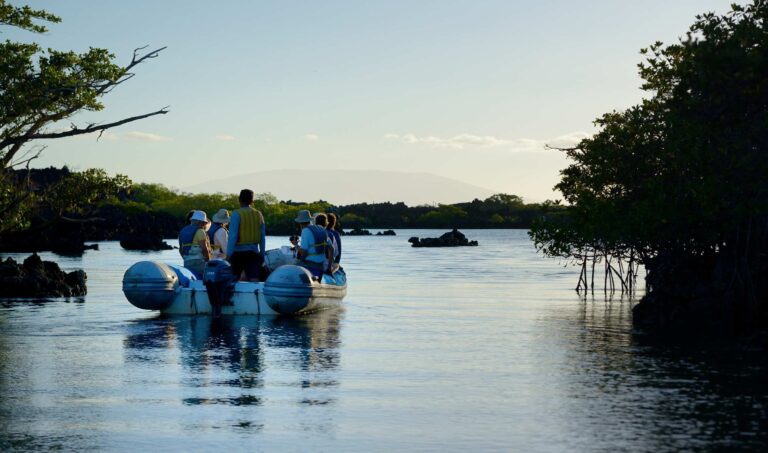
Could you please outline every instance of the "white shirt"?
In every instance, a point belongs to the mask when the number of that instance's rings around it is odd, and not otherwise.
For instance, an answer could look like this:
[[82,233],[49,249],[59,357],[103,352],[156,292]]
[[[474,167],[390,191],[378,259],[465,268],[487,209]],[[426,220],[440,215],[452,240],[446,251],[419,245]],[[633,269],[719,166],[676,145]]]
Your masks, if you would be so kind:
[[213,254],[213,258],[220,259],[226,259],[227,254],[228,231],[224,227],[218,229],[214,235]]

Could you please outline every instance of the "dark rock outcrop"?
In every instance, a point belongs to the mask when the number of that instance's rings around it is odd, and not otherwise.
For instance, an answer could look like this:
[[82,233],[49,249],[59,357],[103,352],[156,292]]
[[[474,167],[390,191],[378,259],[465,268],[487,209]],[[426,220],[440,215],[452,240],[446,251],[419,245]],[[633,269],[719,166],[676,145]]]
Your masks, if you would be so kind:
[[42,260],[37,254],[32,254],[20,265],[10,257],[0,263],[0,297],[6,298],[17,297],[31,298],[50,297],[68,297],[85,295],[87,291],[86,284],[87,277],[84,271],[78,270],[67,273],[63,272],[56,263]]
[[380,231],[376,233],[376,236],[394,236],[397,234],[392,230],[383,230],[385,231]]
[[414,247],[445,247],[468,246],[478,246],[478,241],[469,241],[464,234],[463,234],[456,229],[453,230],[442,235],[438,238],[424,238],[412,237],[408,240],[412,245]]
[[354,236],[370,236],[371,234],[369,230],[359,228],[355,228],[347,232],[346,230],[343,235]]
[[162,240],[162,237],[157,235],[131,234],[126,234],[120,241],[121,247],[126,250],[151,251],[166,250],[174,248]]

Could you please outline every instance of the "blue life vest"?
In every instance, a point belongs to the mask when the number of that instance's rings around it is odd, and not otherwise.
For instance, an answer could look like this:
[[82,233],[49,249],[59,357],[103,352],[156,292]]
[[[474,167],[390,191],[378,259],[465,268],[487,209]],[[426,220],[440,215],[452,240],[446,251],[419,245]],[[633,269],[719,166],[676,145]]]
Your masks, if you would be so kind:
[[217,231],[221,228],[222,228],[222,225],[217,223],[213,223],[210,228],[207,232],[208,237],[211,244],[212,246],[214,243],[214,236]]
[[[314,243],[307,247],[308,256],[326,256],[326,250],[328,246],[328,234],[325,228],[315,225],[310,225],[306,227],[313,234]],[[314,247],[314,252],[310,251]]]
[[193,244],[193,239],[196,232],[199,227],[195,225],[189,224],[182,228],[179,234],[179,247],[181,255],[185,256],[189,254],[190,248]]

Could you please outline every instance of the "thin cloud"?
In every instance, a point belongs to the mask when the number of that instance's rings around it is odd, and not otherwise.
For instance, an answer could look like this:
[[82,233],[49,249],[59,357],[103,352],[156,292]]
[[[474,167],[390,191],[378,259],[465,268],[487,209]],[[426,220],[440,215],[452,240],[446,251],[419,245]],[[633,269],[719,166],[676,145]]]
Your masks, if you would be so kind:
[[315,142],[319,140],[320,138],[318,135],[314,134],[307,134],[305,137],[306,140],[310,142]]
[[554,148],[567,148],[576,146],[581,140],[591,137],[592,135],[585,132],[578,131],[580,132],[575,132],[558,137],[551,140],[547,141],[547,145]]
[[235,141],[236,139],[234,136],[230,135],[222,134],[224,135],[216,135],[214,138],[220,141]]
[[469,147],[488,147],[499,146],[512,143],[510,140],[506,140],[491,136],[480,136],[465,133],[446,138],[435,136],[417,136],[413,134],[406,134],[402,135],[396,134],[386,134],[384,138],[390,140],[398,140],[411,145],[425,145],[437,148],[444,148],[463,149]]
[[591,136],[587,133],[578,131],[551,139],[541,140],[523,138],[519,139],[508,139],[491,136],[482,136],[465,133],[456,135],[452,137],[426,136],[417,136],[413,134],[395,134],[391,133],[384,135],[384,139],[401,142],[411,145],[423,145],[435,148],[466,149],[473,148],[501,148],[514,152],[533,152],[546,150],[546,146],[557,147],[572,147],[582,139]]
[[172,140],[171,138],[156,134],[137,131],[133,131],[125,134],[124,135],[126,138],[134,140],[142,141],[163,142],[167,142]]

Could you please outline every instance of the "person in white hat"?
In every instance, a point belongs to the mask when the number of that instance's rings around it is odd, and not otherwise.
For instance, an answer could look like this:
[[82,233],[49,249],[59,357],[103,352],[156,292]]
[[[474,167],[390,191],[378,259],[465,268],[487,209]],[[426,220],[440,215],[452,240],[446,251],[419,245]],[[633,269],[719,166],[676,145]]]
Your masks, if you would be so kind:
[[190,217],[190,224],[181,229],[179,237],[180,252],[184,260],[184,266],[201,278],[204,270],[205,264],[211,257],[211,249],[206,230],[208,223],[208,219],[205,211],[195,210]]
[[207,232],[209,240],[211,244],[213,259],[226,259],[227,253],[228,232],[227,227],[229,223],[230,219],[229,211],[222,208],[211,217],[212,224],[211,228]]

